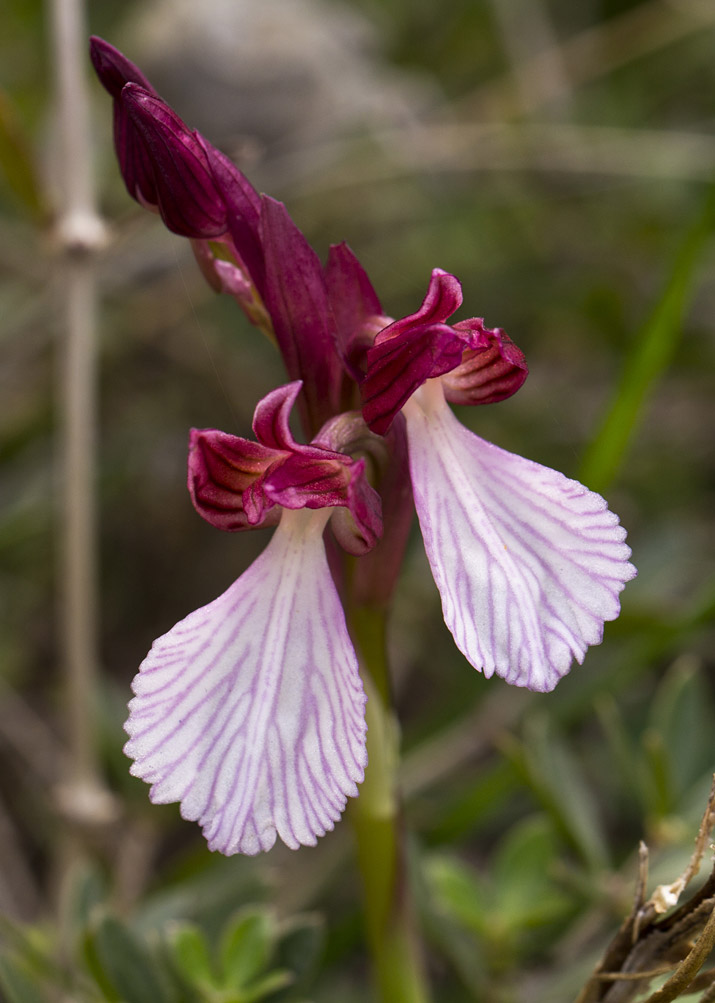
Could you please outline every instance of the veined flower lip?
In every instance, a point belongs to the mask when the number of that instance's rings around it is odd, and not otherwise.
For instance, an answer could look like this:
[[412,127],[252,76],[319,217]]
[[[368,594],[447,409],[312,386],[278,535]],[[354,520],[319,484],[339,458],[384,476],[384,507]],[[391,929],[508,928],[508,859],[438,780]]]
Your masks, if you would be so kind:
[[404,407],[409,443],[408,453],[416,508],[430,565],[441,596],[445,621],[466,659],[489,678],[495,672],[510,683],[537,691],[551,691],[575,659],[581,663],[588,647],[602,640],[604,622],[619,615],[618,594],[637,571],[628,561],[631,552],[625,541],[625,531],[602,497],[560,473],[503,450],[477,437],[459,422],[447,404],[441,380],[429,380]]
[[322,531],[328,512],[286,511],[265,552],[221,597],[187,617],[154,644],[134,681],[125,751],[134,761],[131,772],[152,785],[151,796],[155,803],[181,802],[182,817],[198,821],[212,851],[253,854],[270,848],[278,835],[288,846],[313,845],[335,822],[362,780],[366,763],[365,696],[339,599],[325,558]]

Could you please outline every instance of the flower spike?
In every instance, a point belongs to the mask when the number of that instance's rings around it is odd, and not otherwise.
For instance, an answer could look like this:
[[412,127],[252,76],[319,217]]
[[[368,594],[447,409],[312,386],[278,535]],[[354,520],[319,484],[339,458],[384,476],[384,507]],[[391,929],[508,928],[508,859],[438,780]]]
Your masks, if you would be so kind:
[[[260,197],[245,177],[228,158],[197,132],[190,130],[179,117],[160,97],[139,69],[111,45],[96,37],[91,39],[90,54],[100,80],[113,98],[116,149],[123,178],[131,196],[147,208],[159,211],[167,227],[177,234],[191,238],[200,267],[214,290],[234,295],[251,321],[271,334],[270,322],[261,303],[264,280],[263,255],[259,237]],[[222,253],[217,258],[208,238],[223,244]]]
[[[134,680],[126,748],[134,774],[150,783],[154,802],[180,801],[182,816],[200,822],[211,849],[255,854],[281,839],[290,847],[313,843],[335,823],[362,779],[366,763],[365,696],[335,582],[359,605],[387,606],[393,593],[415,508],[447,625],[460,649],[474,668],[536,691],[550,691],[619,613],[619,592],[635,574],[619,521],[600,496],[561,474],[489,444],[459,424],[448,403],[478,405],[505,400],[519,389],[529,373],[523,354],[501,328],[489,329],[481,318],[449,322],[462,303],[461,282],[448,272],[434,268],[423,303],[414,314],[395,320],[384,316],[379,298],[358,260],[345,243],[331,247],[325,268],[282,204],[257,192],[230,160],[178,117],[134,64],[96,37],[90,45],[94,67],[114,102],[115,143],[124,181],[136,201],[160,213],[169,229],[190,239],[201,270],[215,290],[233,295],[250,320],[278,345],[291,382],[269,393],[255,408],[252,440],[208,428],[190,432],[188,491],[200,516],[227,532],[275,526],[266,551],[225,593],[156,640]],[[296,442],[289,421],[296,401],[309,442]],[[361,561],[340,566],[336,543]]]

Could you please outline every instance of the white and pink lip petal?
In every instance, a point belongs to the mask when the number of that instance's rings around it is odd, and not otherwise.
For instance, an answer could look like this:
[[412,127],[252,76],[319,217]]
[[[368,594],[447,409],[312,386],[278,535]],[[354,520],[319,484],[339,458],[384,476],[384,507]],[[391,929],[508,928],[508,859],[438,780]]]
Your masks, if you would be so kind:
[[495,672],[510,683],[537,691],[550,691],[568,671],[574,658],[581,663],[588,647],[602,640],[604,621],[615,619],[620,611],[619,594],[625,583],[635,576],[623,528],[602,497],[560,473],[500,449],[474,435],[458,421],[446,403],[439,380],[432,380],[417,392],[404,410],[408,431],[410,466],[415,502],[428,557],[441,597],[445,621],[464,656],[488,677]]
[[182,621],[155,642],[134,681],[125,752],[135,761],[130,771],[152,785],[150,798],[156,803],[181,802],[182,817],[200,822],[212,851],[253,854],[270,848],[278,835],[290,848],[316,844],[317,838],[332,828],[363,778],[366,761],[365,697],[354,651],[347,632],[343,611],[326,560],[321,534],[330,511],[286,511],[267,549],[226,592]]

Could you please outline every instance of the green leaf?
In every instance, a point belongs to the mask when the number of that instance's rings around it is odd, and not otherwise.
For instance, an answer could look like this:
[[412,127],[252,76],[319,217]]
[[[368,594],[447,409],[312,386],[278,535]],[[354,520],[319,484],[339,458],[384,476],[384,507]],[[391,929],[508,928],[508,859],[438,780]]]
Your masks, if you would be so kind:
[[0,985],[7,998],[8,1003],[47,1003],[47,997],[23,966],[8,957],[0,956]]
[[101,971],[101,986],[108,986],[112,992],[110,999],[120,999],[125,1003],[169,1003],[169,996],[157,963],[146,948],[124,923],[113,917],[104,917],[90,936],[91,945],[96,962]]
[[434,855],[426,861],[426,876],[436,909],[450,917],[480,936],[485,935],[489,928],[492,917],[492,897],[491,890],[482,880],[478,874],[461,862],[451,857],[440,855]]
[[216,986],[216,981],[208,948],[203,933],[196,925],[187,923],[173,925],[169,935],[169,941],[173,958],[179,971],[190,984],[203,988]]
[[105,882],[98,868],[88,864],[84,864],[75,868],[71,874],[68,893],[65,901],[64,920],[69,931],[78,940],[83,936],[89,924],[92,913],[104,900],[106,895]]
[[601,428],[586,453],[579,476],[593,490],[603,492],[617,475],[646,404],[648,396],[671,362],[681,336],[683,319],[693,287],[696,271],[712,232],[715,221],[715,188],[709,194],[703,211],[687,233],[678,253],[669,279],[650,317],[646,322],[630,352],[621,380]]
[[712,706],[710,695],[704,680],[700,661],[695,657],[684,655],[677,659],[665,675],[654,696],[650,718],[650,726],[660,738],[666,758],[670,792],[673,800],[668,810],[675,809],[678,797],[697,779],[711,762]]
[[630,798],[635,800],[642,809],[644,797],[639,769],[638,753],[626,726],[621,706],[611,692],[599,695],[595,702],[595,710],[606,740],[611,760],[614,775],[618,777]]
[[519,788],[520,780],[512,763],[502,758],[493,764],[486,763],[478,776],[466,778],[459,784],[455,781],[440,792],[439,810],[434,811],[430,831],[430,840],[440,844],[453,842],[503,812],[507,801]]
[[[250,1003],[254,1003],[292,984],[294,980],[292,973],[286,971],[276,970],[268,974],[251,985],[241,994],[240,1003]],[[235,1003],[239,1003],[236,999]]]
[[226,988],[243,989],[264,970],[269,960],[275,935],[275,925],[271,914],[265,910],[257,908],[243,911],[236,916],[227,928],[222,938],[220,956],[223,984]]
[[558,860],[559,847],[552,825],[544,815],[535,815],[517,823],[506,836],[499,846],[490,867],[494,888],[494,902],[503,927],[519,932],[522,928],[549,922],[563,915],[571,906],[570,898],[555,886],[552,873]]
[[523,771],[525,779],[542,805],[549,814],[555,825],[578,851],[589,868],[597,872],[608,865],[608,851],[596,797],[585,778],[575,757],[550,725],[546,715],[534,714],[526,723],[523,744],[518,749],[505,747],[505,752],[513,758],[516,750],[517,761]]
[[56,959],[54,945],[48,930],[44,928],[20,923],[0,914],[0,934],[12,947],[15,958],[22,966],[29,976],[35,978],[39,981],[61,983],[63,976],[63,969]]

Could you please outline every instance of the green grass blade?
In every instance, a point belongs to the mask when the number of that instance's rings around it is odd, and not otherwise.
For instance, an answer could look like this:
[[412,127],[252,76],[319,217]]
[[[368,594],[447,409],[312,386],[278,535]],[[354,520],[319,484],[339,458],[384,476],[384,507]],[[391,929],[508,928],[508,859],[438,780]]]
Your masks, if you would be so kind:
[[619,385],[600,429],[587,451],[578,477],[592,489],[602,493],[617,475],[644,410],[649,395],[673,358],[682,332],[682,322],[695,282],[695,275],[715,224],[715,186],[709,193],[703,210],[686,235],[677,255],[671,275],[658,302],[635,342],[627,362]]

